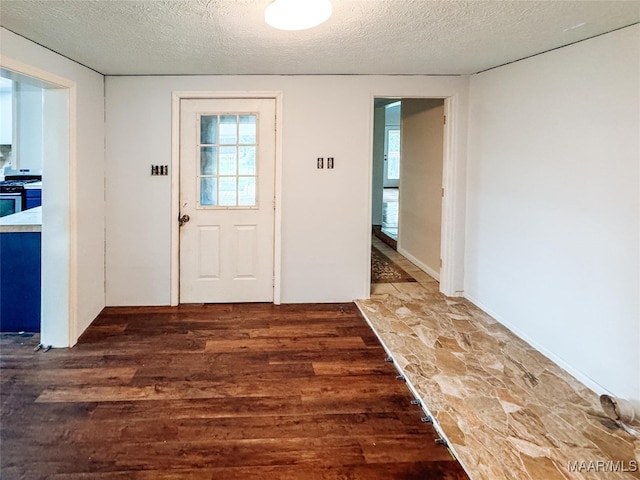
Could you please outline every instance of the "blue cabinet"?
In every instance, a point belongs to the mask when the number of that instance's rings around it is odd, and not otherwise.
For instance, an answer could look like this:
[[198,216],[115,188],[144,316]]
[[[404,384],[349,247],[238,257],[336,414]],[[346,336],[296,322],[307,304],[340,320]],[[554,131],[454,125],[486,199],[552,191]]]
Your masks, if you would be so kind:
[[25,209],[30,209],[36,207],[41,206],[42,202],[42,189],[25,189]]
[[2,232],[0,236],[0,332],[39,332],[41,315],[41,232]]

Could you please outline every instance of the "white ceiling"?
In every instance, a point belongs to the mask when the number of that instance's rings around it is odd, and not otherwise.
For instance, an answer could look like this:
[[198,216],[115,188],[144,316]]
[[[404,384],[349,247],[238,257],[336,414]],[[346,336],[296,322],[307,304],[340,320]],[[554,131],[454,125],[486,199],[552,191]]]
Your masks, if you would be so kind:
[[640,22],[640,1],[562,0],[558,1],[364,0],[332,0],[334,14],[328,22],[313,29],[295,32],[277,31],[263,22],[264,10],[271,0],[0,0],[0,25],[16,33],[104,74],[115,75],[144,74],[468,74],[478,72]]

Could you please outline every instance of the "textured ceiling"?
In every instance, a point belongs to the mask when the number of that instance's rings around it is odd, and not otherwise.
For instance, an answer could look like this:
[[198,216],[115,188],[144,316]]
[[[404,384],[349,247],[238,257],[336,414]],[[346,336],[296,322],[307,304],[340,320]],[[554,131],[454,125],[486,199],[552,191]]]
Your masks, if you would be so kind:
[[563,1],[353,0],[333,0],[333,16],[327,23],[313,29],[295,32],[274,30],[263,22],[263,13],[270,0],[0,0],[0,26],[105,74],[469,74],[484,70],[640,22],[640,1]]

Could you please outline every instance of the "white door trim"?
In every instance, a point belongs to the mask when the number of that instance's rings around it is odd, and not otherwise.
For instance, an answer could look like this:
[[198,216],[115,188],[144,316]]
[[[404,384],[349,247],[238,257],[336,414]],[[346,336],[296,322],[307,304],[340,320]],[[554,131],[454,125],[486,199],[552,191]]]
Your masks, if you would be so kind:
[[443,184],[444,194],[442,200],[441,256],[443,263],[440,272],[440,291],[447,296],[462,296],[464,281],[464,260],[465,214],[466,160],[460,156],[457,150],[459,132],[459,116],[457,112],[458,99],[456,95],[445,98],[444,112],[446,121],[444,130],[443,149]]
[[[53,168],[63,168],[68,170],[68,188],[66,197],[67,203],[66,207],[67,213],[66,225],[68,244],[66,255],[67,272],[61,272],[56,268],[57,275],[54,286],[52,280],[42,277],[43,305],[41,322],[42,342],[57,347],[69,347],[76,344],[78,337],[78,328],[77,324],[78,306],[77,278],[78,272],[77,247],[77,174],[76,170],[77,118],[77,89],[76,82],[6,56],[2,55],[0,59],[0,67],[25,76],[33,78],[68,91],[68,158],[60,159],[61,162],[66,160],[66,165],[57,165]],[[59,251],[49,252],[43,248],[42,263],[44,271],[51,270],[58,264],[56,257],[61,255]],[[53,314],[46,308],[46,300],[50,296],[59,306]],[[47,244],[60,245],[66,242],[48,242],[46,236],[41,239],[43,247]],[[44,205],[43,223],[49,222]],[[59,297],[60,288],[67,290],[66,295]],[[59,305],[65,299],[66,303]],[[60,324],[66,320],[66,325]],[[66,330],[66,335],[61,334]]]
[[[441,256],[443,263],[440,272],[440,292],[448,296],[462,296],[464,281],[464,247],[465,225],[465,194],[466,160],[458,150],[460,128],[459,123],[464,115],[458,111],[460,102],[457,95],[405,95],[396,93],[390,94],[371,94],[370,126],[371,138],[369,143],[370,153],[369,157],[373,159],[374,103],[376,98],[389,98],[400,99],[423,98],[444,99],[444,110],[446,121],[444,129],[443,150],[443,182],[444,194],[442,202]],[[369,168],[369,188],[368,197],[369,207],[368,218],[371,219],[372,203],[372,187],[373,161]],[[370,259],[370,241],[366,249],[368,253],[367,262]],[[367,238],[370,238],[370,220],[369,222]]]
[[272,91],[173,91],[172,95],[172,118],[171,185],[171,266],[170,273],[171,295],[171,306],[179,305],[179,227],[178,223],[179,209],[179,203],[180,141],[180,103],[182,99],[238,99],[255,98],[274,99],[276,103],[276,116],[275,123],[276,127],[275,164],[275,180],[274,245],[274,304],[281,304],[281,269],[282,261],[281,242],[282,207],[280,203],[282,186],[282,92]]

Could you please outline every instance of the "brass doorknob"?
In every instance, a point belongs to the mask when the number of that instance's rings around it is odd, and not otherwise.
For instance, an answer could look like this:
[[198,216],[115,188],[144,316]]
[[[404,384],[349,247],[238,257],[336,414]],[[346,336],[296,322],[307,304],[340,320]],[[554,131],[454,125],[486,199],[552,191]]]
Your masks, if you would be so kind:
[[179,225],[180,227],[184,225],[186,223],[190,221],[190,219],[189,215],[185,214],[180,217],[179,218]]

